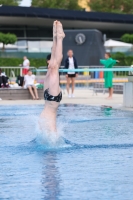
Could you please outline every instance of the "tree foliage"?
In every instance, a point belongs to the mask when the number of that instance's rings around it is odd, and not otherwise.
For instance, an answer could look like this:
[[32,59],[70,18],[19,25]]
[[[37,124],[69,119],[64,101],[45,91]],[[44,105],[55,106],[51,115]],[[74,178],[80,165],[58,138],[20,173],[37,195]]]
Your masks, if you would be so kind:
[[107,1],[103,0],[90,0],[90,2],[88,3],[92,11],[105,12],[120,13],[132,14],[133,12],[133,1],[131,0],[105,0]]
[[19,4],[22,0],[0,0],[0,5],[4,5],[13,6],[18,6]]
[[5,45],[10,44],[14,44],[17,40],[17,38],[15,34],[11,34],[9,33],[5,34],[1,32],[0,33],[0,43],[3,43],[3,51],[5,49]]
[[128,43],[132,43],[133,45],[133,34],[124,34],[121,38],[122,41]]
[[116,53],[111,55],[112,58],[116,60],[117,60],[121,61],[116,65],[121,66],[131,66],[133,63],[133,55],[127,55],[123,53],[119,52]]
[[51,8],[66,9],[76,10],[80,10],[82,9],[78,4],[78,0],[32,0],[32,6],[38,7]]

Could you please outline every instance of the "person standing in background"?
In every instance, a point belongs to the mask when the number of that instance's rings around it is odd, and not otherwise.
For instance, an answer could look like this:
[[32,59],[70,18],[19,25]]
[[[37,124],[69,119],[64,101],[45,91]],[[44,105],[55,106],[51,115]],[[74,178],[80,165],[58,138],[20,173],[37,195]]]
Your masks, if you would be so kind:
[[[78,73],[76,72],[67,72],[66,76],[67,82],[66,88],[68,93],[68,96],[69,98],[74,97],[75,80],[75,76],[76,78],[78,75]],[[67,55],[68,56],[65,61],[65,69],[71,69],[69,70],[77,69],[78,67],[76,58],[73,56],[73,52],[70,48],[70,50],[68,50]],[[72,92],[70,95],[69,91],[70,87],[70,81],[72,84]]]
[[[113,79],[113,72],[111,71],[105,71],[104,74],[104,81],[105,79],[104,84],[106,89],[107,87],[109,90],[109,95],[107,99],[112,99],[113,91],[113,83],[112,85]],[[100,62],[102,64],[106,67],[104,68],[112,68],[115,64],[119,62],[120,61],[112,59],[110,53],[105,53],[105,60],[101,59]]]
[[28,71],[30,66],[30,62],[25,55],[23,58],[24,62],[23,60],[23,65],[22,74],[25,75],[26,75]]

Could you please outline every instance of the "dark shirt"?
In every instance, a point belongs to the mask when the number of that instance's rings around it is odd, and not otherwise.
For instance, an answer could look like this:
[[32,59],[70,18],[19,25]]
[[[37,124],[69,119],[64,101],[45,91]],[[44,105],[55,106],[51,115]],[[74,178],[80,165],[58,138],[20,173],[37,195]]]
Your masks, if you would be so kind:
[[[65,69],[68,69],[69,67],[69,58],[68,56],[65,60]],[[74,68],[77,69],[78,69],[78,66],[76,58],[73,56],[74,64]],[[78,74],[78,72],[74,72],[77,74]]]

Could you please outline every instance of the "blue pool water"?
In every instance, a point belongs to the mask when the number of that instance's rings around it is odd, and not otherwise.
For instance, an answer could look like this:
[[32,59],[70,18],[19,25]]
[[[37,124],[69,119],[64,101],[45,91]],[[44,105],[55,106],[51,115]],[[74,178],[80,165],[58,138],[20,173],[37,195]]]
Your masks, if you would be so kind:
[[93,107],[78,105],[60,105],[58,113],[58,125],[59,131],[62,136],[60,143],[57,145],[40,144],[38,141],[38,130],[37,126],[38,122],[38,117],[44,106],[23,106],[0,106],[0,200],[71,200],[133,200],[133,113],[109,109],[103,109],[99,107]]

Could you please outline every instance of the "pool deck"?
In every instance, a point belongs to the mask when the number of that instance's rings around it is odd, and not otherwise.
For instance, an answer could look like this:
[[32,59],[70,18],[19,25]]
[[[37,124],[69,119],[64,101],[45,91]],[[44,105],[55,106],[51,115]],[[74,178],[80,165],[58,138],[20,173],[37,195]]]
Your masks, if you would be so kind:
[[[124,110],[128,110],[133,111],[133,108],[124,108],[123,105],[123,95],[121,94],[115,94],[113,95],[113,99],[109,100],[105,98],[109,95],[108,94],[98,93],[97,95],[93,94],[92,90],[82,89],[75,89],[75,97],[73,98],[68,98],[66,91],[67,90],[63,91],[63,98],[61,102],[61,104],[81,104],[85,105],[100,106],[104,105],[109,106],[110,106],[113,108],[115,108]],[[44,100],[1,100],[0,103],[0,105],[44,105]]]

